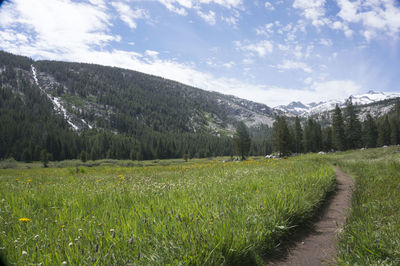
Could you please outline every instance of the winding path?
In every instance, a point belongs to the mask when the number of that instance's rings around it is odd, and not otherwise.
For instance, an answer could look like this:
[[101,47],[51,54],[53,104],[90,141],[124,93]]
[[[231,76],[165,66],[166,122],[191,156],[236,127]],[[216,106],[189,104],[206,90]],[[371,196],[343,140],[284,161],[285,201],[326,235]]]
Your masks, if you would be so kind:
[[342,230],[347,218],[348,212],[351,205],[351,197],[354,185],[353,179],[348,176],[338,168],[334,168],[337,178],[337,182],[336,191],[321,213],[318,220],[313,226],[313,228],[303,235],[300,238],[287,252],[286,256],[282,259],[270,262],[269,265],[282,265],[301,266],[328,265],[334,263],[334,260],[337,253],[336,249],[337,237],[337,233]]

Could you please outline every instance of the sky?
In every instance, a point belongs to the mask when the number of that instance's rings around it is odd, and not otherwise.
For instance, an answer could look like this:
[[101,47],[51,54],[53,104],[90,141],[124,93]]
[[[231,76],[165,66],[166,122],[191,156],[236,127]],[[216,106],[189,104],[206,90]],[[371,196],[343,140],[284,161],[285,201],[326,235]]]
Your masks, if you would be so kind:
[[345,98],[353,94],[361,94],[370,90],[388,92],[400,92],[400,0],[394,0],[209,0],[50,0],[0,0],[0,50],[30,57],[37,60],[44,59],[94,63],[136,70],[174,80],[203,89],[229,94],[268,105],[272,107],[296,101],[306,103]]

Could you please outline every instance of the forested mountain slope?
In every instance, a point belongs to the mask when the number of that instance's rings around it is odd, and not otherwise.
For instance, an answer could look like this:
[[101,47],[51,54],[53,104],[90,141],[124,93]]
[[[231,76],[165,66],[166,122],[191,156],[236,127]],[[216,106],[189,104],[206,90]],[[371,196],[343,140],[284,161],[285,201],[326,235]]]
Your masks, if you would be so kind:
[[[248,125],[265,124],[272,124],[274,113],[269,107],[234,97],[206,91],[188,86],[172,81],[134,71],[96,65],[50,61],[39,61],[34,63],[34,69],[37,74],[38,85],[46,92],[60,98],[60,102],[67,110],[71,117],[78,117],[80,121],[83,119],[95,127],[112,129],[118,132],[140,134],[143,127],[147,127],[160,132],[196,132],[221,133],[225,130],[231,130],[239,120],[244,120]],[[84,122],[77,122],[77,128],[86,127]]]
[[[267,106],[234,97],[201,90],[172,81],[134,71],[88,64],[47,61],[34,61],[26,57],[0,52],[0,124],[0,158],[13,157],[20,160],[38,160],[43,149],[47,150],[55,160],[76,158],[83,154],[90,159],[109,158],[120,158],[143,159],[180,157],[187,153],[191,156],[229,155],[233,153],[231,136],[237,121],[245,121],[247,125],[259,127],[272,124],[275,112]],[[261,137],[255,140],[252,151],[265,152],[265,140]]]

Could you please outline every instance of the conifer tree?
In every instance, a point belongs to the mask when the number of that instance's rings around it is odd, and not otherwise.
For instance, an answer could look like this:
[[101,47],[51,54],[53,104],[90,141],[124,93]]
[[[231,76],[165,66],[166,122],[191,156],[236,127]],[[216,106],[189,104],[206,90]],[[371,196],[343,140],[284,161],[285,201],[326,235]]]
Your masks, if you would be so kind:
[[279,115],[273,125],[273,146],[275,151],[279,152],[280,156],[285,156],[289,154],[290,152],[290,143],[291,143],[289,131],[286,121],[284,117],[279,117]]
[[391,144],[394,145],[400,144],[400,101],[398,98],[395,104],[394,111],[390,120],[391,128]]
[[46,151],[48,150],[43,149],[41,152],[40,156],[44,167],[46,168],[48,167],[49,157],[50,157],[48,152]]
[[330,125],[322,130],[322,146],[324,151],[328,151],[332,150],[332,128]]
[[346,146],[346,141],[344,128],[344,124],[341,110],[337,104],[336,106],[333,114],[332,121],[332,140],[333,148],[337,150],[345,150]]
[[307,121],[304,131],[304,150],[307,152],[316,152],[321,150],[322,146],[322,138],[321,127],[317,122],[310,118]]
[[251,144],[251,140],[249,135],[248,130],[244,122],[240,121],[238,124],[234,138],[234,144],[235,142],[236,149],[242,160],[245,160],[249,152]]
[[358,148],[361,146],[361,123],[358,118],[353,105],[352,102],[351,98],[347,101],[346,108],[346,114],[345,133],[346,139],[347,149],[351,149]]
[[379,145],[383,146],[384,145],[390,145],[391,141],[391,129],[389,120],[388,115],[385,115],[385,116],[379,128],[379,134],[378,141]]
[[299,153],[301,153],[303,149],[303,142],[302,144],[303,138],[303,131],[298,116],[296,116],[294,126],[294,152]]
[[366,147],[371,148],[372,148],[376,147],[377,143],[378,135],[378,130],[375,121],[369,113],[368,112],[366,119],[363,124],[363,142]]
[[397,123],[397,119],[396,117],[392,117],[391,121],[390,119],[391,136],[391,143],[392,145],[396,145],[399,144],[399,124]]

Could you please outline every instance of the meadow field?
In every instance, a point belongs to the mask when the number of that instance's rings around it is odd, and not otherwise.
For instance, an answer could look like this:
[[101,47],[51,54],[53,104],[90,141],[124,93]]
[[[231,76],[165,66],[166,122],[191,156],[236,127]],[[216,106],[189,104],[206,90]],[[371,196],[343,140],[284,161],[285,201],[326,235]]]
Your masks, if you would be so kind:
[[315,210],[335,187],[335,177],[332,164],[321,155],[306,155],[279,160],[268,160],[257,158],[242,162],[224,162],[220,160],[178,161],[155,161],[148,163],[127,162],[119,165],[90,164],[76,168],[73,163],[55,164],[50,168],[41,168],[39,164],[17,164],[15,169],[0,169],[0,254],[7,263],[22,265],[34,264],[53,265],[61,264],[132,265],[166,264],[175,265],[200,264],[264,264],[264,256],[273,253],[294,229],[311,218]]
[[355,179],[356,185],[353,195],[352,202],[352,208],[339,244],[339,251],[337,263],[341,265],[400,265],[400,146],[392,146],[386,148],[372,149],[346,152],[328,156],[329,160],[336,163],[345,171]]
[[335,177],[332,165],[337,165],[355,179],[356,184],[349,217],[343,231],[339,235],[337,265],[400,265],[400,146],[352,151],[320,155],[312,154],[293,157],[279,160],[255,158],[242,162],[222,162],[224,158],[183,161],[179,159],[141,162],[106,160],[83,163],[76,161],[53,162],[50,168],[42,168],[39,163],[28,164],[6,161],[0,162],[0,168],[12,166],[14,169],[0,169],[0,251],[2,258],[6,263],[22,265],[34,264],[53,265],[61,264],[134,265],[241,264],[265,264],[266,258],[280,249],[282,244],[289,239],[293,232],[307,223],[335,186]]

